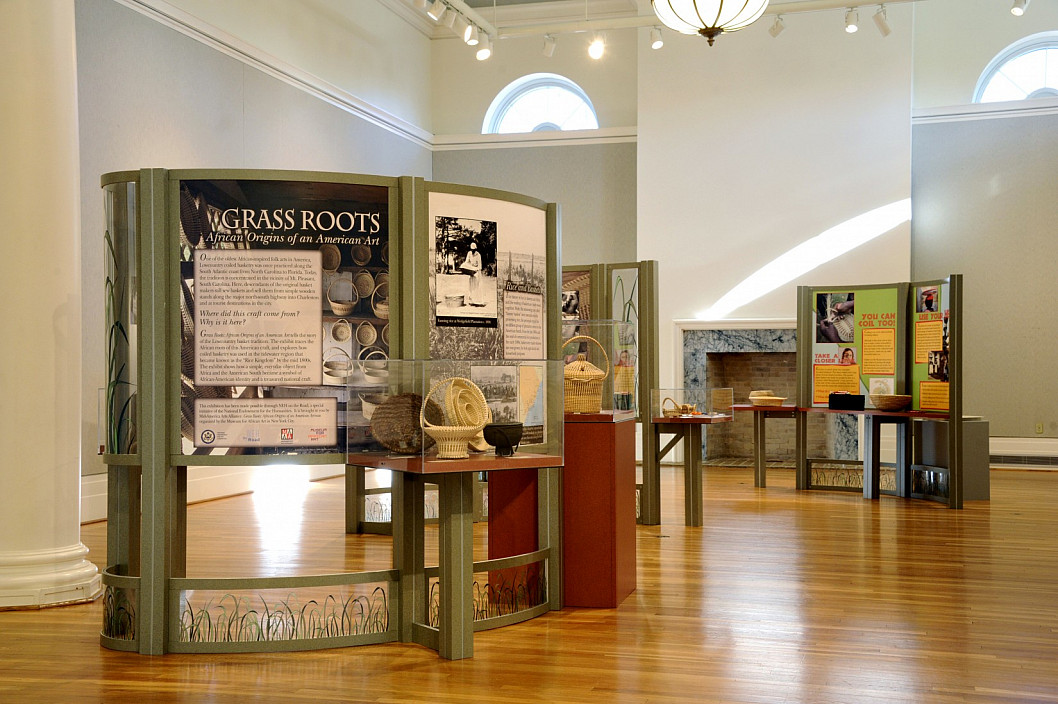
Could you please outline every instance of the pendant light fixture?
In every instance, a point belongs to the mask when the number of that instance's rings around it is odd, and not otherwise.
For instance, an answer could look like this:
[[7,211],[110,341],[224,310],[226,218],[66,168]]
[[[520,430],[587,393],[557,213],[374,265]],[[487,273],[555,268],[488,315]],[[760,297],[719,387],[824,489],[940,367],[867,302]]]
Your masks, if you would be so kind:
[[768,6],[768,0],[650,0],[655,13],[662,23],[673,30],[685,34],[699,34],[706,37],[710,47],[718,35],[735,31],[750,25],[762,15]]

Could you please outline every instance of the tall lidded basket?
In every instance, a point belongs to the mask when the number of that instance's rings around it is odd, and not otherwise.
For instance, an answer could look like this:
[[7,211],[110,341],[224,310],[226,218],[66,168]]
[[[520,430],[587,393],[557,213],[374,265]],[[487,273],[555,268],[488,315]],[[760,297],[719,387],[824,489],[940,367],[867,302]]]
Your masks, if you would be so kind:
[[587,341],[595,344],[602,353],[606,368],[602,369],[587,361],[583,353],[578,354],[577,359],[566,365],[564,371],[565,413],[600,413],[603,382],[609,374],[610,362],[605,350],[599,342],[590,336],[574,336],[565,342],[564,347],[574,342]]

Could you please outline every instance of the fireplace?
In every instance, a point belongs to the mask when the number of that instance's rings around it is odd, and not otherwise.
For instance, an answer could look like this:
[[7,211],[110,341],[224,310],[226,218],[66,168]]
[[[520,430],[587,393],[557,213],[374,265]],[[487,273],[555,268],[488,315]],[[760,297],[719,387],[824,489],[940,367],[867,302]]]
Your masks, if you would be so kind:
[[[733,388],[736,403],[745,403],[751,390],[770,389],[794,402],[796,398],[797,379],[795,330],[791,327],[765,327],[693,328],[685,323],[682,332],[683,388]],[[829,457],[837,459],[856,459],[858,452],[858,431],[856,417],[840,414],[808,414],[809,457]],[[703,433],[703,457],[712,465],[745,465],[753,456],[752,422],[748,415],[736,414],[734,423],[707,427]],[[767,455],[770,460],[787,460],[792,464],[795,454],[795,419],[773,419],[768,424]]]

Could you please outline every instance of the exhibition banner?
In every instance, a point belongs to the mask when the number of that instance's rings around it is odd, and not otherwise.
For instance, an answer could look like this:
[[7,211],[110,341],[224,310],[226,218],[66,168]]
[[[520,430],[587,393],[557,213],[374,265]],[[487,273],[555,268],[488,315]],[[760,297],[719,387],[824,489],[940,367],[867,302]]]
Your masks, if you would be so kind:
[[[349,438],[367,439],[367,419],[362,416],[359,395],[349,393],[360,385],[369,391],[381,382],[378,366],[388,360],[389,284],[389,188],[359,184],[239,179],[181,180],[180,185],[180,271],[182,335],[181,352],[181,429],[185,444],[195,448],[258,448],[260,453],[291,448],[326,448],[344,452]],[[373,364],[374,377],[363,372],[366,363]]]
[[827,406],[830,393],[868,394],[873,393],[895,393],[900,325],[900,291],[896,286],[826,290],[815,290],[813,311],[815,336],[812,345],[812,404],[818,406]]
[[914,286],[914,311],[912,315],[912,347],[914,356],[912,368],[912,407],[917,410],[949,411],[949,373],[948,369],[949,351],[950,283],[940,282]]

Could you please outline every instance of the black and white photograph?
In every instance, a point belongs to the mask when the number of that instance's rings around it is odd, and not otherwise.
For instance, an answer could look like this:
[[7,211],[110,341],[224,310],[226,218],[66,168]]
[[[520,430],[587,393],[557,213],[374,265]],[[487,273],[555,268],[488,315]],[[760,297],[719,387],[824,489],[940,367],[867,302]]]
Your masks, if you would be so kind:
[[436,285],[435,319],[437,326],[466,327],[496,327],[498,311],[497,270],[497,225],[496,221],[437,216],[435,220],[435,257],[433,262]]
[[519,388],[519,367],[512,365],[508,366],[480,365],[471,367],[471,379],[481,390],[492,412],[494,422],[500,423],[517,422],[522,420],[519,416],[518,394]]

